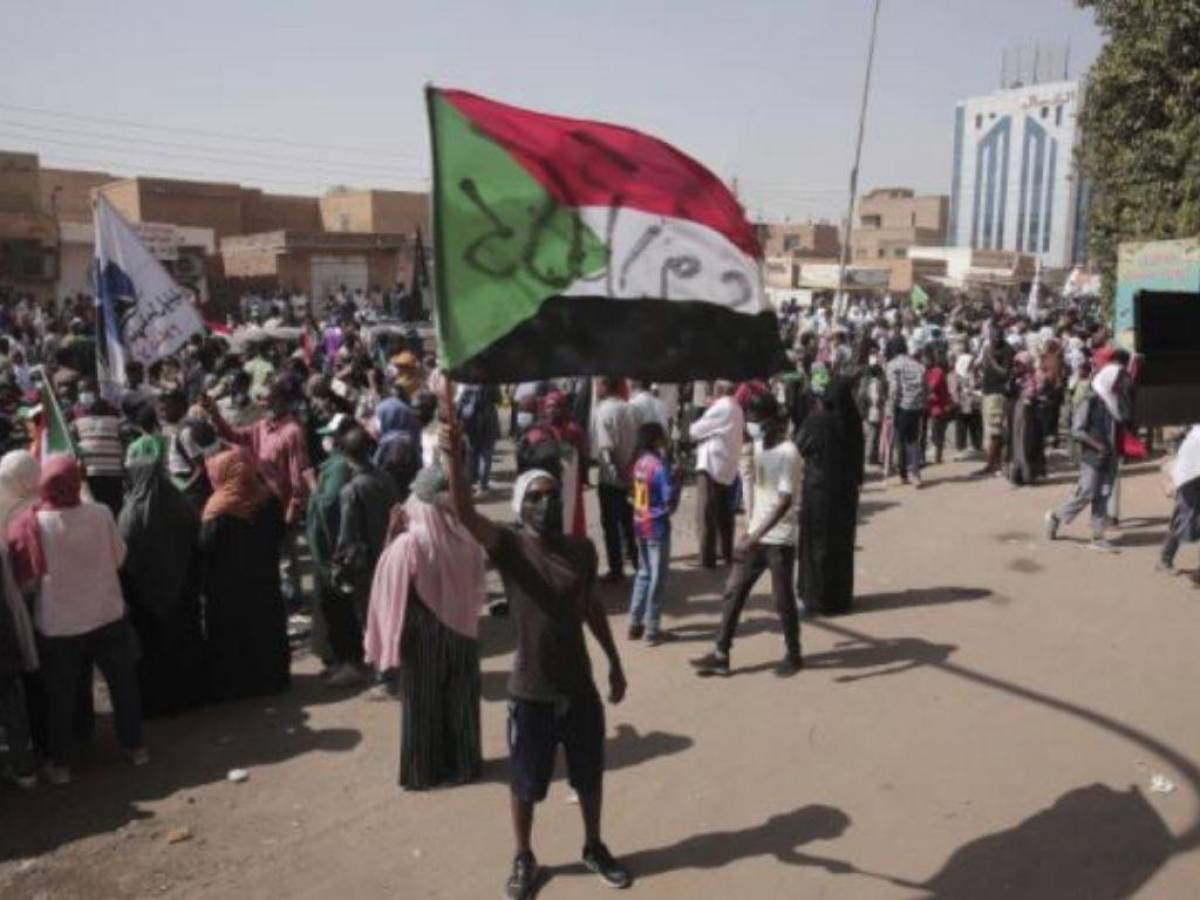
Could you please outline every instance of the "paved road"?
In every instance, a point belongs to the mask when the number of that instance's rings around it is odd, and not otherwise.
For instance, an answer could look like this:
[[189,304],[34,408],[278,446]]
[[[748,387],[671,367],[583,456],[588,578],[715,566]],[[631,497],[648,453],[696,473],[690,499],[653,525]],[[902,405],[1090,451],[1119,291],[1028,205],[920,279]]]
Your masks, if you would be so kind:
[[[1152,466],[1126,478],[1120,554],[1103,557],[1083,548],[1084,522],[1053,546],[1040,539],[1042,511],[1069,490],[1070,473],[1056,473],[1049,485],[1015,491],[999,480],[968,481],[968,463],[931,469],[932,485],[923,491],[871,483],[863,494],[856,614],[803,624],[807,670],[787,681],[769,671],[783,650],[763,581],[746,613],[729,680],[697,679],[686,660],[706,650],[718,617],[720,576],[693,568],[689,496],[678,519],[668,621],[686,640],[654,649],[619,639],[631,683],[627,703],[609,710],[606,838],[638,875],[637,894],[648,897],[997,898],[1194,897],[1200,879],[1197,684],[1200,680],[1200,595],[1187,577],[1156,574],[1152,562],[1170,510]],[[483,623],[485,779],[465,788],[408,795],[395,788],[399,709],[321,687],[311,658],[297,661],[296,688],[285,697],[211,709],[150,727],[153,765],[136,772],[121,765],[107,728],[90,764],[70,788],[0,792],[0,894],[6,896],[499,897],[510,854],[504,774],[504,682],[513,643],[506,620]],[[534,837],[539,857],[552,870],[541,897],[598,897],[605,889],[574,865],[582,842],[577,808],[560,782],[540,809]],[[625,591],[606,593],[618,634],[623,636]],[[224,781],[233,766],[251,770],[245,785]],[[1155,774],[1175,785],[1168,794],[1149,791]],[[167,843],[175,828],[190,828],[190,840]],[[1195,548],[1181,552],[1182,565],[1195,566]]]

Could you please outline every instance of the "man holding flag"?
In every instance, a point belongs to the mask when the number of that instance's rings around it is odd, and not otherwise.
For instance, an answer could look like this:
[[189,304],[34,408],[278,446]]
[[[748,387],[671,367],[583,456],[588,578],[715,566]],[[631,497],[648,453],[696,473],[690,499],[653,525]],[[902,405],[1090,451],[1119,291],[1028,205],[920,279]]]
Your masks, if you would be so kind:
[[[759,241],[736,199],[710,171],[666,143],[627,128],[535,113],[461,91],[427,90],[434,163],[434,264],[436,317],[441,364],[451,375],[473,383],[515,383],[565,376],[628,376],[657,381],[771,376],[787,367],[776,319],[763,292]],[[539,872],[531,844],[534,806],[545,797],[559,744],[566,750],[569,780],[578,793],[585,831],[583,864],[612,887],[627,888],[633,877],[600,840],[604,751],[604,710],[593,681],[583,626],[590,630],[609,661],[609,702],[621,703],[627,685],[603,607],[593,595],[598,556],[590,541],[563,535],[561,485],[553,474],[535,469],[524,472],[513,492],[519,528],[499,527],[475,511],[462,467],[461,430],[452,423],[442,434],[443,465],[448,469],[455,511],[501,572],[517,635],[516,663],[510,685],[511,810],[516,852],[505,895],[516,900],[534,896]],[[442,415],[454,418],[448,388]]]

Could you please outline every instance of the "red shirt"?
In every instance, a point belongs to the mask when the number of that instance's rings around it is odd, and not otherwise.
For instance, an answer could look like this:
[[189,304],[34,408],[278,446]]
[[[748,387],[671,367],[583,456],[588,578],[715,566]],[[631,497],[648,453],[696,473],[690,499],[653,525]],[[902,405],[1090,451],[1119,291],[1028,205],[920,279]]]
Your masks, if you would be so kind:
[[953,401],[949,391],[947,378],[943,369],[939,366],[934,366],[925,371],[925,382],[928,396],[927,405],[927,411],[930,416],[938,419],[947,417],[953,409]]
[[280,499],[285,511],[296,505],[302,510],[308,498],[307,472],[311,468],[304,431],[292,417],[279,420],[265,419],[243,428],[225,427],[222,436],[231,441],[250,448],[259,463],[261,476]]

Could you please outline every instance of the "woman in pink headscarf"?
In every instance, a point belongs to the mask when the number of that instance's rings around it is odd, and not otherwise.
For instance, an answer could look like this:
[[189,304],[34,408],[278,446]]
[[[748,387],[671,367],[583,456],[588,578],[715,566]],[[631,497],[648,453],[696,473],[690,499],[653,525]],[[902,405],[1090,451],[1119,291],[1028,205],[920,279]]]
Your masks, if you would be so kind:
[[486,599],[483,550],[449,510],[448,484],[439,466],[424,469],[414,482],[412,495],[403,508],[406,530],[389,543],[376,565],[367,618],[364,658],[380,672],[399,668],[403,702],[399,784],[406,789],[416,790],[471,781],[479,775],[482,765],[480,722],[480,679],[478,645],[478,614]]
[[81,498],[82,472],[73,456],[52,456],[41,468],[38,501],[11,524],[8,535],[14,577],[25,593],[36,593],[34,624],[47,699],[48,778],[53,784],[70,781],[69,765],[75,752],[79,691],[84,666],[93,663],[101,670],[109,689],[118,737],[130,760],[138,766],[149,760],[143,741],[142,709],[136,673],[137,645],[127,614],[117,573],[127,551],[109,509]]

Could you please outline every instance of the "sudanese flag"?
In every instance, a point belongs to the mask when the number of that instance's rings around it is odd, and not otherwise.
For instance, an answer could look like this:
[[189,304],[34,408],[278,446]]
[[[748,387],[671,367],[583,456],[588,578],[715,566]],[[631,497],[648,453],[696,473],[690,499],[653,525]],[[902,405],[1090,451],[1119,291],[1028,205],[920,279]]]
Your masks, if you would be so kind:
[[435,281],[438,337],[444,365],[454,377],[467,382],[512,382],[571,375],[624,375],[665,382],[718,377],[741,379],[773,375],[787,366],[776,319],[762,289],[760,244],[737,199],[709,170],[668,144],[628,128],[531,112],[458,90],[427,89],[434,164]]

